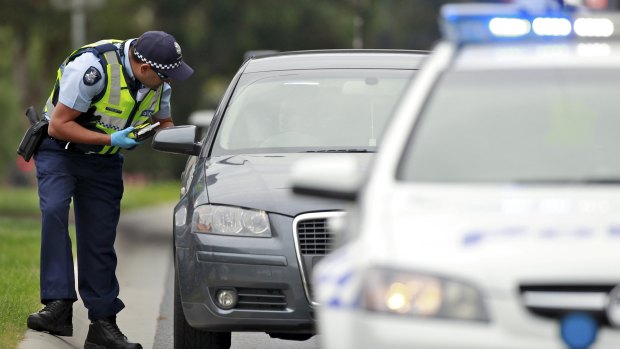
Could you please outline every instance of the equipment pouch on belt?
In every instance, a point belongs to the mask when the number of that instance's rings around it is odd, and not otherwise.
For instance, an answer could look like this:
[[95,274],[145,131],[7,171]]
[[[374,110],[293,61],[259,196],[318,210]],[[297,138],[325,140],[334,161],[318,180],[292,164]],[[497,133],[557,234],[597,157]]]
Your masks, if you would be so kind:
[[39,120],[39,119],[35,110],[31,105],[26,111],[26,115],[30,121],[31,125],[24,135],[17,149],[17,153],[23,157],[25,161],[29,161],[33,154],[36,152],[42,141],[47,135],[47,130],[49,122],[45,119]]

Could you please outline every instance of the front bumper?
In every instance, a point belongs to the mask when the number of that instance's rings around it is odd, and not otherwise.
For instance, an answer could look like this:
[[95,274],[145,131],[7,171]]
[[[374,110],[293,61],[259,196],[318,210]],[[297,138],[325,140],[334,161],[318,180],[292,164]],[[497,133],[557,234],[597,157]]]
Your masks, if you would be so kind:
[[[314,309],[310,304],[305,293],[295,250],[295,244],[292,232],[293,220],[290,216],[270,215],[273,238],[253,238],[189,233],[177,238],[176,251],[176,270],[180,286],[183,309],[187,321],[192,327],[212,331],[249,331],[311,333],[315,333]],[[215,295],[218,289],[236,289],[240,295],[238,306],[228,310],[222,309],[215,304]]]
[[[342,308],[321,308],[318,313],[321,348],[325,349],[368,348],[386,348],[397,349],[401,348],[466,349],[470,348],[485,349],[509,348],[514,349],[564,349],[568,347],[561,341],[559,323],[553,320],[539,317],[531,314],[522,308],[515,300],[501,299],[503,300],[488,300],[489,309],[492,309],[492,321],[488,323],[471,323],[462,321],[425,319],[372,313],[361,310]],[[620,330],[602,326],[597,335],[597,340],[590,349],[620,348]]]

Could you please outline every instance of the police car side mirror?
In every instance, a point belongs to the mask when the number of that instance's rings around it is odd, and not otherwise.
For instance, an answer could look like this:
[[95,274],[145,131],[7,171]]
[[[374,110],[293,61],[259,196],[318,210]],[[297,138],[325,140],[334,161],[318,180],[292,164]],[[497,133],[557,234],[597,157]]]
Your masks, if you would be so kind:
[[330,199],[334,199],[348,201],[356,201],[364,172],[360,163],[356,157],[342,154],[311,157],[300,160],[293,165],[291,172],[291,183],[292,191],[297,194]]
[[202,143],[198,139],[198,128],[193,125],[183,125],[159,130],[154,136],[152,144],[152,148],[159,151],[181,154],[192,155],[196,156],[200,154]]

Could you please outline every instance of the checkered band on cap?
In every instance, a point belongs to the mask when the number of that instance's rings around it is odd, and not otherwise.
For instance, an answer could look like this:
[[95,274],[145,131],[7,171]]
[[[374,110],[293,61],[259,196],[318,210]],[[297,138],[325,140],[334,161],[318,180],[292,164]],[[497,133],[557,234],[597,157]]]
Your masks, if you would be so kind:
[[155,62],[149,60],[141,54],[134,48],[133,51],[136,57],[137,57],[143,62],[157,69],[163,70],[167,70],[176,68],[182,65],[182,61],[180,58],[177,62],[170,64],[162,64]]
[[182,56],[181,48],[172,35],[161,31],[147,31],[132,43],[132,54],[137,61],[147,64],[158,73],[167,76],[161,79],[184,80],[193,74],[193,69],[183,61]]

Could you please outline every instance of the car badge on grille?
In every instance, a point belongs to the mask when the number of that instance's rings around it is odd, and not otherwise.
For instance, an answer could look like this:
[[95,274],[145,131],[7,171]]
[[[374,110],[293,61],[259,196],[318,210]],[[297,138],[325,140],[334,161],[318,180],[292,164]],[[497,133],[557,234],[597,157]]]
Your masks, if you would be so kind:
[[607,310],[606,309],[608,319],[611,325],[615,327],[620,327],[620,284],[611,290],[608,297],[608,301]]

